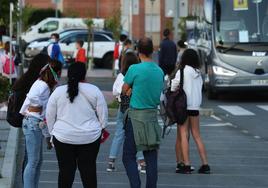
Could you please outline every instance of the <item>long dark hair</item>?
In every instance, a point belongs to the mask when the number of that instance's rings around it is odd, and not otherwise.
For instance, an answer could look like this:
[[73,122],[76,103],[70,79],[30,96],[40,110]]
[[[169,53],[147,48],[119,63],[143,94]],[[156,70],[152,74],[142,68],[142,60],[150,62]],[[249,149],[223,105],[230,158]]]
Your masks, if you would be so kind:
[[199,57],[196,51],[192,49],[186,49],[183,53],[181,59],[181,61],[178,67],[171,73],[169,79],[170,77],[170,80],[174,79],[178,70],[183,69],[186,65],[190,66],[195,69],[200,69],[200,62]]
[[85,80],[86,72],[86,67],[84,63],[73,63],[68,69],[68,90],[67,90],[70,102],[73,103],[74,100],[77,95],[78,95],[79,91],[79,82],[80,82]]
[[200,62],[199,57],[196,51],[192,49],[186,49],[182,55],[181,59],[180,68],[184,68],[186,65],[190,66],[195,69],[200,69]]
[[50,59],[48,55],[43,54],[39,54],[35,56],[29,65],[29,67],[26,73],[21,76],[21,78],[16,81],[12,89],[15,91],[23,91],[27,94],[33,84],[38,78],[41,70],[47,63],[48,65],[49,59]]
[[124,76],[127,72],[130,66],[134,64],[138,64],[139,62],[139,60],[137,56],[134,52],[128,52],[124,55],[123,62],[122,73]]

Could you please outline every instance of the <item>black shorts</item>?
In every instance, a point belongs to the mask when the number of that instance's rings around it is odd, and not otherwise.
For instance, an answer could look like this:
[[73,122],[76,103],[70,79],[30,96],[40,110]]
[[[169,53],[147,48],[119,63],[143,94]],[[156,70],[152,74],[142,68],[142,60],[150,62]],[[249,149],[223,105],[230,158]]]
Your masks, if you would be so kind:
[[187,115],[189,116],[193,116],[194,117],[199,116],[199,110],[187,110]]

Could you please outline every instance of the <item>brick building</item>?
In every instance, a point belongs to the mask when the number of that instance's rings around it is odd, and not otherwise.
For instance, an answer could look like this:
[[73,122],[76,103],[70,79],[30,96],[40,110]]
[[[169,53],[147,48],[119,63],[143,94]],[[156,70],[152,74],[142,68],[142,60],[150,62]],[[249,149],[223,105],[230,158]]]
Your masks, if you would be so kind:
[[[152,36],[155,44],[157,46],[162,38],[162,33],[165,28],[173,26],[173,19],[176,12],[179,12],[179,16],[188,16],[188,1],[189,1],[189,9],[192,1],[199,1],[199,0],[178,0],[179,2],[178,6],[176,11],[176,5],[175,0],[154,0],[152,4],[152,0],[61,0],[60,0],[60,2],[58,5],[58,9],[66,15],[76,15],[82,17],[95,17],[106,18],[113,14],[116,11],[121,10],[122,19],[121,22],[124,30],[129,31],[131,27],[132,29],[133,38],[139,38],[142,36]],[[40,8],[55,8],[55,4],[53,4],[53,0],[25,0],[25,4]],[[132,18],[130,18],[130,2],[132,1],[133,5],[132,12]],[[132,25],[129,24],[132,19]]]
[[[95,17],[106,18],[108,17],[115,12],[115,11],[120,10],[120,0],[60,0],[59,4],[58,5],[58,9],[66,15],[74,15],[82,17]],[[52,0],[25,0],[25,4],[33,7],[42,8],[54,8],[56,7]]]

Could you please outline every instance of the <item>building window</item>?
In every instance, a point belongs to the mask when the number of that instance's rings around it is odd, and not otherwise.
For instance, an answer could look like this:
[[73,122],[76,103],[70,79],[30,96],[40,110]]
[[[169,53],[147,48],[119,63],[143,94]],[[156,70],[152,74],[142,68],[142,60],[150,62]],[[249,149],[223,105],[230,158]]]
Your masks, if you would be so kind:
[[160,16],[158,15],[146,15],[145,20],[145,32],[160,32]]

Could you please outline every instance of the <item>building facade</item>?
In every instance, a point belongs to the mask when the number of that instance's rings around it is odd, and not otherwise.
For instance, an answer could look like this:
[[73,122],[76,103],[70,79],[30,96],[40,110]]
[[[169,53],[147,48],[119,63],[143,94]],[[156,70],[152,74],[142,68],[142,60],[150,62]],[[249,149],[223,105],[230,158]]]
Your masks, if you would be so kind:
[[[159,44],[162,38],[162,33],[165,28],[173,28],[174,24],[174,18],[177,13],[179,17],[188,15],[188,9],[192,9],[192,1],[202,1],[200,0],[74,0],[59,0],[58,8],[65,16],[93,17],[106,18],[112,15],[116,11],[121,11],[121,21],[123,29],[130,32],[135,40],[143,36],[148,36],[153,38],[155,45]],[[27,4],[33,7],[42,8],[55,8],[56,6],[53,2],[58,1],[56,0],[25,0],[25,4]],[[130,7],[132,1],[132,10]]]

